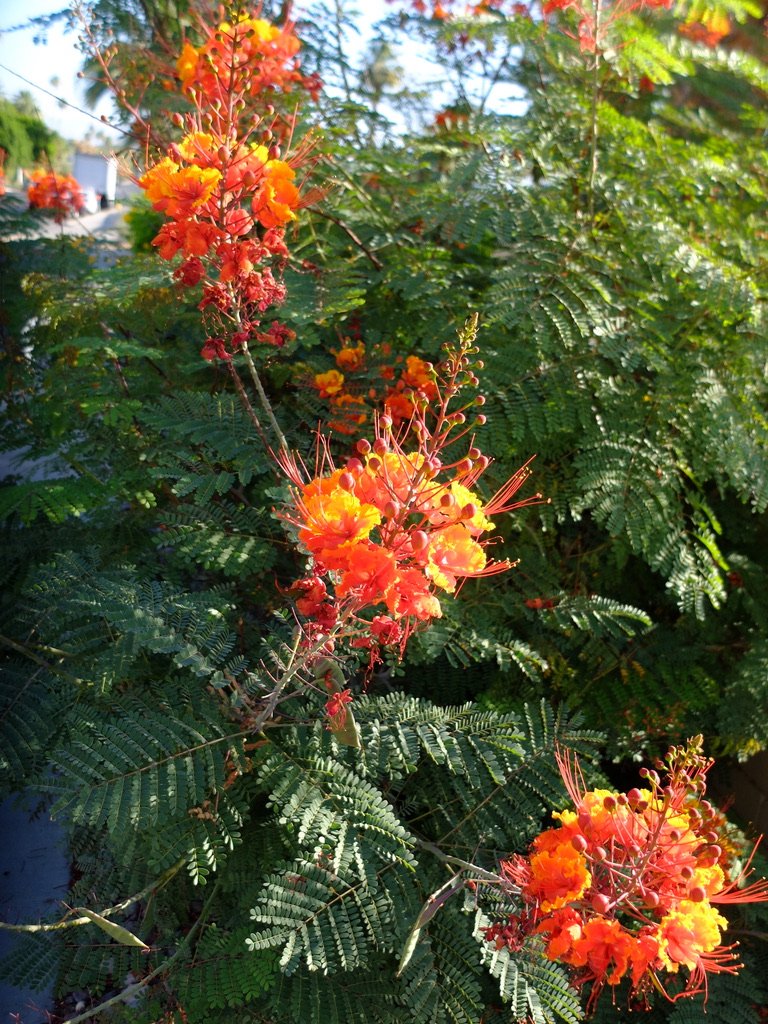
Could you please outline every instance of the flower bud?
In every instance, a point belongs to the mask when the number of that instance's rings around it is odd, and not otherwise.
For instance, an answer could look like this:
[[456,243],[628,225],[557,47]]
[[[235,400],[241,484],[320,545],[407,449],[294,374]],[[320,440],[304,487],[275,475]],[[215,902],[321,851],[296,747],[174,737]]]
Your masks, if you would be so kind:
[[693,886],[688,893],[688,898],[694,903],[703,902],[706,898],[706,892],[704,888],[700,886]]
[[379,421],[382,430],[387,431],[391,429],[393,423],[392,418],[387,414],[380,416]]
[[352,457],[347,460],[346,467],[349,472],[355,474],[359,474],[363,469],[363,465],[360,460],[354,457]]
[[479,426],[483,426],[487,421],[487,417],[483,414],[478,414],[475,418],[475,423]]
[[615,810],[617,806],[617,802],[615,796],[609,793],[603,800],[603,806],[605,810],[611,812]]
[[603,915],[606,913],[610,906],[611,901],[609,897],[602,893],[596,893],[591,900],[591,904],[596,913]]
[[454,496],[449,492],[442,495],[440,502],[441,507],[445,508],[449,508],[453,507],[456,503]]
[[426,548],[429,542],[429,538],[426,532],[421,530],[417,530],[412,533],[411,538],[411,544],[414,552],[421,552]]
[[373,450],[376,454],[380,456],[385,454],[388,450],[388,446],[386,442],[383,438],[377,438],[374,442],[373,446]]
[[388,500],[384,506],[383,512],[386,519],[392,519],[396,518],[400,512],[401,508],[400,503],[394,500]]
[[572,837],[571,842],[572,847],[578,852],[582,853],[586,851],[588,845],[587,841],[583,835],[577,833]]
[[642,799],[642,795],[641,791],[637,787],[629,790],[626,794],[629,802],[630,806],[634,806],[638,804]]
[[371,450],[371,445],[368,440],[364,439],[359,439],[356,445],[356,449],[359,454],[364,456],[369,454]]
[[478,507],[476,504],[469,502],[461,509],[461,518],[469,520],[473,519],[478,514]]
[[602,846],[597,846],[593,851],[592,856],[593,860],[598,863],[603,861],[607,858],[608,854],[606,850]]
[[660,900],[658,893],[653,890],[647,890],[644,894],[644,902],[649,908],[654,909],[659,906]]
[[475,460],[479,458],[482,453],[480,449],[476,447],[471,447],[467,454],[468,458]]
[[339,486],[344,490],[348,492],[352,492],[355,484],[354,478],[350,472],[343,472],[339,479]]
[[485,396],[481,395],[477,395],[474,400],[474,404],[477,406],[482,406],[486,404],[486,400]]

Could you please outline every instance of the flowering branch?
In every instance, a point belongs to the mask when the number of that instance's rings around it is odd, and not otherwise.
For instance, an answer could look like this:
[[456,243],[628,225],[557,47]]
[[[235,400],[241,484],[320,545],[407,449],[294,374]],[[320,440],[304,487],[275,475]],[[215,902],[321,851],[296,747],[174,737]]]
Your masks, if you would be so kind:
[[[616,987],[626,976],[633,996],[645,998],[652,989],[662,992],[671,1001],[707,992],[708,974],[737,972],[740,967],[733,946],[721,946],[721,935],[729,924],[714,905],[768,901],[768,879],[744,886],[755,851],[735,878],[729,876],[735,852],[723,817],[705,798],[707,773],[714,762],[702,755],[700,735],[686,745],[672,748],[656,770],[640,769],[647,787],[617,794],[606,790],[587,790],[577,761],[564,751],[557,758],[574,809],[554,814],[561,826],[543,831],[534,841],[529,856],[516,856],[501,864],[502,874],[520,888],[521,898],[514,912],[488,929],[485,939],[514,951],[529,943],[543,940],[545,956],[574,967],[576,984],[592,986],[588,1004],[593,1007],[605,985]],[[683,967],[689,975],[673,995],[662,983],[661,974],[679,976]]]
[[[328,657],[343,639],[352,649],[367,652],[369,673],[387,649],[401,655],[412,631],[443,615],[438,593],[455,594],[466,579],[486,577],[509,570],[514,563],[507,559],[489,560],[483,535],[494,529],[494,517],[543,500],[539,494],[518,501],[515,495],[531,474],[528,462],[486,503],[474,490],[490,461],[475,444],[473,431],[485,422],[483,395],[463,396],[466,389],[476,389],[482,362],[476,359],[477,315],[466,322],[456,347],[446,346],[446,360],[436,367],[426,363],[427,377],[419,391],[411,393],[411,417],[398,428],[388,413],[376,417],[373,442],[361,438],[344,467],[336,468],[324,439],[319,438],[315,476],[310,476],[300,459],[284,451],[276,457],[291,484],[291,501],[278,513],[311,558],[309,573],[288,589],[304,622],[301,627],[308,645],[326,637]],[[332,718],[347,708],[335,698],[329,712]]]

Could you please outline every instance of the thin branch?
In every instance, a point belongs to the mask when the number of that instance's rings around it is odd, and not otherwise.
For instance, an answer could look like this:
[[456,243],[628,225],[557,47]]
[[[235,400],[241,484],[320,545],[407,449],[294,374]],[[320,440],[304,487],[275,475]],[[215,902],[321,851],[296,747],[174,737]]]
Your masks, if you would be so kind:
[[242,380],[239,375],[236,368],[230,359],[227,363],[229,371],[234,383],[239,398],[246,412],[257,431],[261,439],[265,449],[269,450],[269,444],[265,432],[245,390]]
[[110,1007],[133,997],[143,990],[157,977],[168,970],[175,961],[179,959],[186,950],[190,946],[192,939],[204,923],[214,898],[220,885],[218,878],[212,888],[199,916],[182,940],[175,953],[139,982],[126,988],[115,996],[66,1021],[65,1024],[79,1024],[90,1019]]
[[[128,908],[164,886],[183,866],[186,858],[181,858],[158,878],[152,882],[139,893],[99,912],[100,916],[107,918]],[[93,923],[92,919],[87,917],[64,919],[55,923],[31,925],[25,924],[12,924],[0,921],[0,929],[8,931],[33,933],[50,932]]]
[[379,259],[362,241],[351,228],[338,218],[331,214],[316,207],[311,207],[312,211],[319,216],[332,222],[342,229],[354,243],[365,255],[377,270],[383,270],[383,264]]
[[0,644],[4,645],[16,651],[48,671],[52,673],[63,677],[75,683],[82,683],[82,679],[74,676],[56,667],[38,655],[27,647],[4,635],[0,634]]
[[246,341],[242,343],[242,348],[253,384],[256,389],[259,399],[278,441],[279,447],[286,451],[288,450],[287,442],[278,422],[263,386]]

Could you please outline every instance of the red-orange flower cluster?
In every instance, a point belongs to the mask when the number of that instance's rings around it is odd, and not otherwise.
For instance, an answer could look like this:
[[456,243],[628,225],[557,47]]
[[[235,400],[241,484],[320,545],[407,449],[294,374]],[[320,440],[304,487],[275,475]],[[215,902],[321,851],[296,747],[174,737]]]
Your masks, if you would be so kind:
[[[467,2],[467,0],[420,0],[410,0],[410,6],[415,13],[422,15],[428,15],[437,20],[444,21],[456,16],[470,17],[485,14],[490,12],[519,13],[519,9],[524,7],[522,3],[503,0],[477,0],[477,2]],[[526,14],[528,9],[525,7]]]
[[[511,561],[488,559],[486,534],[494,528],[493,517],[542,499],[538,496],[518,501],[515,494],[531,473],[527,463],[486,503],[474,489],[490,461],[475,446],[471,431],[486,418],[475,411],[485,399],[473,396],[459,412],[448,409],[464,387],[477,385],[472,331],[438,368],[412,357],[405,363],[410,382],[427,384],[430,396],[413,400],[409,422],[398,430],[388,413],[377,418],[374,441],[358,440],[355,455],[341,468],[334,468],[326,451],[320,471],[311,480],[294,458],[282,460],[292,484],[292,503],[280,515],[297,530],[297,539],[312,558],[311,574],[291,586],[298,612],[308,620],[303,629],[313,643],[321,636],[352,637],[351,646],[368,650],[374,664],[382,647],[403,647],[412,628],[442,615],[440,595],[455,593],[464,579],[491,575],[509,569]],[[468,442],[459,455],[446,459],[447,449],[463,439]],[[335,370],[322,382],[327,391],[336,386]]]
[[301,45],[290,24],[279,27],[261,18],[243,15],[239,19],[205,28],[203,44],[197,48],[187,41],[177,62],[177,73],[185,92],[192,96],[202,93],[209,103],[229,101],[229,80],[233,68],[244,69],[244,93],[252,98],[276,91],[287,92],[297,85],[316,95],[321,85],[315,77],[301,75],[296,57]]
[[340,348],[332,350],[337,368],[315,374],[311,382],[321,397],[329,402],[330,417],[327,426],[336,433],[351,435],[358,434],[360,425],[368,421],[375,406],[381,406],[395,428],[412,417],[417,403],[425,401],[432,402],[437,394],[433,369],[430,363],[414,355],[392,357],[391,347],[387,344],[368,347],[359,337],[353,345],[351,338],[345,338]]
[[732,27],[729,17],[725,14],[716,12],[706,13],[702,12],[699,19],[689,21],[679,26],[679,32],[695,42],[699,42],[711,48],[717,46],[720,41],[731,33]]
[[203,28],[204,42],[198,49],[187,42],[176,65],[181,89],[194,104],[194,111],[175,120],[186,132],[138,181],[154,208],[169,218],[153,241],[162,259],[183,259],[174,276],[185,287],[203,286],[200,307],[209,322],[209,338],[202,352],[205,359],[227,358],[250,339],[280,347],[291,334],[277,323],[260,332],[260,317],[269,307],[279,305],[286,295],[281,273],[288,255],[284,234],[286,226],[296,219],[301,200],[295,171],[306,161],[311,145],[301,146],[284,160],[274,138],[279,125],[272,110],[267,123],[254,113],[254,97],[272,96],[297,84],[310,88],[294,60],[300,44],[289,26],[277,27],[260,18],[242,16],[237,20]]
[[605,48],[612,26],[632,13],[641,9],[662,7],[668,9],[672,6],[672,0],[615,0],[611,3],[598,6],[589,0],[543,0],[542,11],[546,18],[556,11],[573,10],[578,18],[577,36],[581,50],[590,53],[600,52]]
[[85,199],[78,183],[72,176],[59,174],[53,171],[38,169],[30,174],[31,183],[28,189],[28,200],[31,208],[50,209],[55,212],[55,219],[60,222],[70,215],[79,213],[85,206]]
[[[635,995],[655,989],[674,999],[706,991],[708,973],[735,972],[739,966],[732,946],[722,946],[720,937],[728,922],[715,907],[720,904],[768,901],[768,880],[739,888],[749,872],[749,861],[736,878],[728,878],[731,844],[725,840],[723,817],[704,799],[706,774],[712,762],[702,756],[700,736],[686,746],[673,748],[659,766],[666,778],[653,771],[640,771],[648,787],[618,794],[607,790],[586,790],[577,762],[561,756],[561,770],[575,808],[556,814],[561,826],[544,831],[534,841],[530,854],[502,863],[502,875],[518,887],[524,906],[505,923],[492,926],[485,937],[496,944],[518,950],[527,939],[541,937],[547,957],[575,967],[577,983],[593,983],[589,1002],[593,1004],[605,985],[616,986],[626,977]],[[688,973],[671,994],[661,985],[660,974],[680,975],[682,968]]]

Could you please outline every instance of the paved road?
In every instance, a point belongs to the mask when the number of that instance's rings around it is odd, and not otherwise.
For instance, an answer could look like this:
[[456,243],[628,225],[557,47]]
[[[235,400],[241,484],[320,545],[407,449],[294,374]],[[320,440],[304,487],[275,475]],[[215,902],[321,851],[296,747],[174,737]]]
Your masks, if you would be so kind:
[[[106,239],[118,243],[123,241],[125,237],[124,217],[129,207],[123,206],[80,215],[68,217],[61,224],[57,224],[49,215],[33,214],[29,221],[35,226],[31,236],[54,238],[62,234],[75,237],[92,237],[96,239]],[[26,197],[20,192],[9,192],[7,202],[16,204],[20,212],[26,209]],[[30,237],[28,229],[23,237]],[[14,240],[12,234],[7,240]]]

